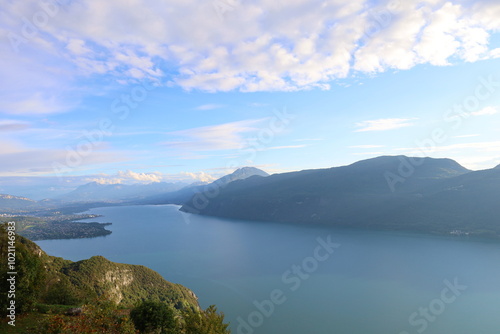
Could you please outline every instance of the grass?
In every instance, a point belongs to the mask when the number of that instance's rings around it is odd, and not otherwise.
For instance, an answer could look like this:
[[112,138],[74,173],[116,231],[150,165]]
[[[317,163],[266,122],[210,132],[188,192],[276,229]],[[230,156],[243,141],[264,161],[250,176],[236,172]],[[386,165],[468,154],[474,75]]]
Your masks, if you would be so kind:
[[33,334],[40,333],[38,330],[40,324],[46,317],[46,315],[38,313],[29,313],[31,314],[21,315],[17,316],[16,319],[15,326],[8,325],[8,319],[6,320],[2,319],[0,323],[0,333],[11,334]]
[[48,315],[60,314],[64,314],[69,308],[80,307],[78,306],[38,304],[37,303],[35,312],[30,313],[28,314],[20,315],[16,317],[15,327],[8,324],[9,319],[5,320],[3,318],[0,324],[0,333],[11,334],[21,333],[24,334],[32,334],[41,333],[37,330],[39,330],[40,325],[47,316]]

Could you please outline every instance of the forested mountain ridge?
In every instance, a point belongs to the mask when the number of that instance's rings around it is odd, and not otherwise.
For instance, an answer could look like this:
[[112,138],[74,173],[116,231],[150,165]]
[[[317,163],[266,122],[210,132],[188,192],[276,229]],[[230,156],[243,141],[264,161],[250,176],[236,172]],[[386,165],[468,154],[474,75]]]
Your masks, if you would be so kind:
[[26,238],[15,234],[15,224],[1,224],[0,229],[0,256],[10,260],[0,262],[0,313],[3,319],[0,323],[0,333],[62,334],[93,333],[130,334],[159,332],[185,334],[229,334],[228,324],[224,323],[224,313],[217,313],[217,308],[213,305],[204,310],[200,308],[195,294],[184,286],[166,281],[160,274],[144,266],[114,263],[101,256],[94,256],[89,259],[76,262],[48,255],[37,245]]
[[[16,239],[17,270],[19,274],[18,304],[21,310],[28,310],[36,301],[47,304],[72,305],[88,302],[97,297],[104,296],[118,305],[130,307],[142,300],[151,300],[165,302],[174,307],[180,309],[188,308],[197,309],[198,305],[197,298],[193,292],[182,285],[171,283],[162,278],[158,273],[144,266],[115,263],[108,260],[101,256],[94,256],[89,259],[76,262],[48,255],[35,243],[17,234]],[[5,229],[0,226],[0,252],[2,257],[7,258],[7,235]],[[5,284],[7,272],[6,263],[2,262],[1,270],[2,278],[2,284]],[[8,300],[6,294],[7,288],[0,292],[2,304]]]
[[[500,199],[500,168],[480,171],[470,171],[451,159],[415,158],[403,156],[384,156],[357,162],[343,167],[276,174],[263,178],[252,178],[232,182],[219,190],[217,197],[199,193],[185,203],[181,210],[200,214],[239,219],[263,221],[325,224],[326,225],[442,233],[450,233],[500,236],[500,208],[497,203]],[[199,196],[209,199],[200,205]]]

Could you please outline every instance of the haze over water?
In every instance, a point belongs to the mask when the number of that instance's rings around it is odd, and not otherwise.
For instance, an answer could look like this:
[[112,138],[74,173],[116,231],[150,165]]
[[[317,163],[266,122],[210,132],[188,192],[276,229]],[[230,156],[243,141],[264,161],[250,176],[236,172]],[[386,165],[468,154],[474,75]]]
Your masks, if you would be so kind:
[[[500,243],[496,242],[389,232],[359,231],[269,223],[237,221],[185,214],[178,211],[177,205],[96,208],[88,212],[104,215],[91,221],[112,222],[110,236],[91,239],[37,241],[47,253],[76,261],[99,255],[116,262],[145,265],[157,271],[167,280],[185,285],[196,293],[203,308],[215,303],[231,323],[232,333],[293,334],[313,333],[318,334],[397,334],[418,333],[441,334],[498,333],[500,326]],[[338,245],[330,254],[324,246],[329,240]],[[294,266],[300,266],[303,270],[298,274]]]

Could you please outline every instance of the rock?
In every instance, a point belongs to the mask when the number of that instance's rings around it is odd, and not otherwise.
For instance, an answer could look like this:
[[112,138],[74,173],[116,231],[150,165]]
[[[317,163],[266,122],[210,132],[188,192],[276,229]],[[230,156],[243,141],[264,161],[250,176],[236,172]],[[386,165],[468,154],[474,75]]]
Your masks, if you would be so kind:
[[82,308],[78,307],[80,308],[69,308],[65,313],[66,315],[73,316],[78,316],[82,314]]

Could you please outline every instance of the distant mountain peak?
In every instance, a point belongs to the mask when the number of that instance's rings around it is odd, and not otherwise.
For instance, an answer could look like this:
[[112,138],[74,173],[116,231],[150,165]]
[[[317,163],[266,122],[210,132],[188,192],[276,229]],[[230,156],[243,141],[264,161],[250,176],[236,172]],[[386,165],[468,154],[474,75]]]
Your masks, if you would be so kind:
[[238,180],[242,180],[253,176],[256,176],[265,177],[270,175],[266,172],[262,170],[255,167],[241,167],[236,170],[232,173],[224,176],[213,182],[220,185],[223,184],[227,184],[234,181]]
[[232,175],[244,174],[253,175],[268,176],[270,175],[266,172],[262,170],[255,167],[242,167],[240,168],[239,168],[232,173]]

